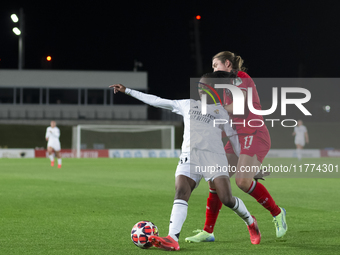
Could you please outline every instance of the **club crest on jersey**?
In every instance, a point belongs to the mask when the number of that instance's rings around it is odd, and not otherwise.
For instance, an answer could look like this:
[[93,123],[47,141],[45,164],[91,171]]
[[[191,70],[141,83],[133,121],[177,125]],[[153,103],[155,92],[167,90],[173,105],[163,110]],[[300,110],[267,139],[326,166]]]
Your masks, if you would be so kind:
[[233,80],[233,85],[234,85],[238,86],[242,84],[242,79],[238,77],[234,79]]
[[217,109],[213,111],[217,114],[219,114],[219,110]]

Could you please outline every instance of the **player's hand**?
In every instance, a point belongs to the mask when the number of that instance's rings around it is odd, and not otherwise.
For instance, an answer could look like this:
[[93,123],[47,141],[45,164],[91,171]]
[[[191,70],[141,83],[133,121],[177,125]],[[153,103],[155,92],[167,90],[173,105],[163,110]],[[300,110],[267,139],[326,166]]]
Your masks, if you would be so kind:
[[262,166],[261,170],[254,176],[254,178],[256,181],[261,180],[265,180],[264,176],[265,177],[271,175],[269,174],[271,173],[266,171],[266,167]]
[[113,88],[114,90],[114,94],[117,94],[115,93],[120,92],[125,93],[126,87],[121,84],[116,84],[109,86],[109,88]]
[[46,138],[46,141],[48,141],[48,138]]

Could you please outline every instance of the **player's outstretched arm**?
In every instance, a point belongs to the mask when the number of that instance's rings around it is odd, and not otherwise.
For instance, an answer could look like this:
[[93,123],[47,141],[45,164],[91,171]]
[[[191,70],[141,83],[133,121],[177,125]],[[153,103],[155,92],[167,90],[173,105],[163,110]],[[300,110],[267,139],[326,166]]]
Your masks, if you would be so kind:
[[167,109],[177,113],[180,114],[180,106],[177,100],[171,100],[165,99],[152,95],[144,93],[131,89],[125,87],[124,85],[120,84],[115,84],[108,87],[114,89],[114,93],[121,92],[131,96],[145,103],[155,107]]

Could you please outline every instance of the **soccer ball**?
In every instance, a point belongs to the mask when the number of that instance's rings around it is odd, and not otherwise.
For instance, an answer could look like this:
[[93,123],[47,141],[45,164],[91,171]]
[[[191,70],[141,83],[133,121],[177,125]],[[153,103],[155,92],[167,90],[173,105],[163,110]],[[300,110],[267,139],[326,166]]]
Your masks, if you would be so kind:
[[131,238],[133,242],[136,246],[145,249],[149,248],[153,245],[148,241],[148,236],[154,235],[158,236],[158,229],[152,222],[146,221],[140,221],[133,226],[131,233]]

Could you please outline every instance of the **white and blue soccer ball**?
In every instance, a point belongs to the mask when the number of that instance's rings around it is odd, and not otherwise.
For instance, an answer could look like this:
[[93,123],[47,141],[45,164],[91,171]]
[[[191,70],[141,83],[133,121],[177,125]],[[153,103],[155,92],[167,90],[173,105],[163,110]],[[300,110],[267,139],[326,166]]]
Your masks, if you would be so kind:
[[152,222],[148,221],[140,221],[133,226],[131,233],[131,239],[136,246],[140,248],[145,249],[149,248],[153,245],[148,241],[148,237],[152,235],[158,236],[158,228]]

